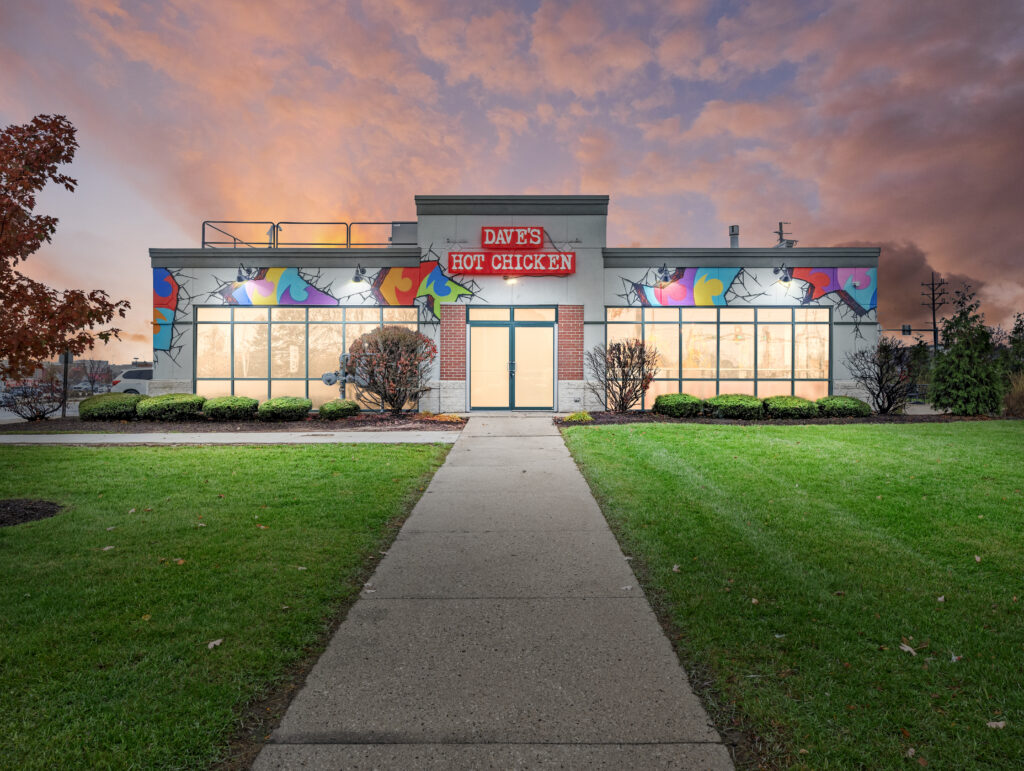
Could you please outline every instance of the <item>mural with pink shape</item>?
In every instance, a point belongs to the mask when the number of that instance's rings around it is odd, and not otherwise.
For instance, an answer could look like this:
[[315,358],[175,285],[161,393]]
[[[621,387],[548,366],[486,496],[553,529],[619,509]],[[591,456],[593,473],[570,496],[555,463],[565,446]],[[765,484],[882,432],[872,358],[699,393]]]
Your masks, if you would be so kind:
[[297,268],[258,268],[258,269],[240,269],[238,280],[226,283],[219,291],[226,303],[237,305],[291,305],[336,306],[340,302],[325,291],[316,287],[303,277]]
[[[846,306],[858,317],[865,315],[877,307],[877,267],[826,268],[808,267],[788,268],[783,266],[771,269],[711,268],[663,268],[649,270],[640,281],[622,278],[625,290],[622,296],[628,303],[655,307],[749,305],[785,305],[806,304],[832,301]],[[778,291],[780,286],[793,286],[795,291]]]
[[842,268],[830,267],[828,268],[792,268],[791,278],[808,283],[803,302],[808,303],[834,293],[839,300],[846,304],[860,316],[877,307],[877,268]]
[[740,272],[739,268],[681,268],[676,270],[664,280],[654,285],[649,285],[642,282],[632,283],[639,304],[653,306],[703,306],[726,305],[725,293]]
[[171,273],[165,268],[153,268],[153,344],[154,350],[167,351],[171,348],[173,328],[177,309],[180,286]]

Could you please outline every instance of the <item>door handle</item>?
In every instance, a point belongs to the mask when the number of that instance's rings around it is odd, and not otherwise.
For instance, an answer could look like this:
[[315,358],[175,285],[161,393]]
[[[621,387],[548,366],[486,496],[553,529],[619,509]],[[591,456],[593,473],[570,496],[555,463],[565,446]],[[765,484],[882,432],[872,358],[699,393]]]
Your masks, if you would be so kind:
[[515,362],[509,362],[508,365],[508,370],[511,377],[514,377],[516,370],[516,366]]

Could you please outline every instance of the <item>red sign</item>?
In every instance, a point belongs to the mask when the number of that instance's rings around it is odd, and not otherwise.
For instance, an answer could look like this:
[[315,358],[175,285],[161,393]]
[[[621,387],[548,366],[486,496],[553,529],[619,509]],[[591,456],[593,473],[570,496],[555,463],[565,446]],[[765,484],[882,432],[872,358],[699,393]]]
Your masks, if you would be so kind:
[[538,250],[543,247],[544,239],[544,228],[537,226],[486,226],[481,228],[481,247],[509,250]]
[[448,256],[448,268],[451,273],[460,274],[518,276],[561,276],[575,273],[576,261],[576,252],[489,252],[450,252]]

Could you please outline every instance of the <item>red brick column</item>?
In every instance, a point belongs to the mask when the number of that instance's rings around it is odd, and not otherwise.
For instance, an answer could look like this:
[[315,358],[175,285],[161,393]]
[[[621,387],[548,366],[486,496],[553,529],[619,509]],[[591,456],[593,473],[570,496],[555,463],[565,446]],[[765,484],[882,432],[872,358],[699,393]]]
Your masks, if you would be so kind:
[[558,380],[584,380],[583,365],[583,306],[577,305],[559,305],[558,310]]
[[466,380],[466,306],[455,304],[441,304],[441,311],[439,356],[440,354],[440,380]]

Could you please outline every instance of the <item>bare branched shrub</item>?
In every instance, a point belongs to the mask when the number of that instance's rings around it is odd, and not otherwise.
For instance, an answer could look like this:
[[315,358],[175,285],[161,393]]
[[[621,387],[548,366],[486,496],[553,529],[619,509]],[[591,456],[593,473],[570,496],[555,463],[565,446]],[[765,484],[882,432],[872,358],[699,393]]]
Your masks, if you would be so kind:
[[652,346],[646,345],[640,340],[634,339],[596,346],[585,353],[585,363],[590,376],[586,384],[589,391],[612,412],[627,412],[641,400],[657,373],[658,351]]
[[10,387],[0,395],[0,408],[8,410],[29,421],[37,421],[46,419],[61,408],[63,401],[63,391],[61,383],[53,378],[47,378],[40,382]]
[[876,347],[863,349],[847,354],[845,362],[853,380],[866,390],[873,406],[879,414],[902,413],[905,409],[911,396],[916,391],[916,379],[909,350],[899,341],[893,338],[880,336]]

